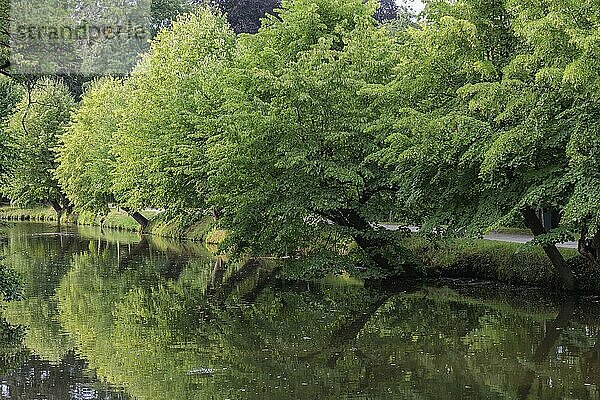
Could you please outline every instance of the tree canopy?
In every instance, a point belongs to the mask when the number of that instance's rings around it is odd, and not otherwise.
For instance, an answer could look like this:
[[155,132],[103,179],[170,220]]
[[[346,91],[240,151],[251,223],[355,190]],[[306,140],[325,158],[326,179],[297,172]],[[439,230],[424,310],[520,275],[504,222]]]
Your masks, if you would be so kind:
[[37,82],[16,106],[15,111],[7,120],[5,145],[9,146],[11,154],[11,160],[6,164],[7,171],[3,181],[2,192],[14,203],[20,205],[30,205],[50,202],[58,212],[68,205],[68,201],[53,174],[57,164],[55,150],[60,136],[69,120],[74,101],[66,87],[61,83],[54,80],[46,79]]
[[217,85],[223,69],[231,58],[235,47],[236,37],[228,26],[224,16],[203,7],[198,13],[181,17],[170,29],[162,31],[152,43],[151,50],[144,58],[125,85],[122,111],[114,146],[117,159],[113,188],[119,200],[128,207],[137,208],[150,206],[177,209],[204,208],[206,204],[206,168],[205,143],[214,132],[212,117],[224,99]]
[[[47,160],[44,169],[53,185],[43,193],[16,188],[20,179],[13,179],[5,191],[15,202],[45,201],[64,190],[79,210],[103,211],[110,201],[132,210],[155,207],[175,212],[214,213],[218,226],[229,232],[224,247],[238,254],[289,256],[312,255],[331,270],[349,269],[348,265],[365,265],[372,274],[399,272],[409,259],[399,244],[401,234],[379,229],[376,224],[391,213],[404,222],[459,235],[477,235],[502,225],[523,224],[531,229],[562,276],[566,287],[572,286],[574,273],[553,244],[580,236],[580,252],[590,264],[600,267],[597,141],[598,97],[597,45],[598,11],[586,3],[552,1],[429,1],[418,20],[392,4],[357,0],[292,0],[252,10],[265,15],[258,30],[245,2],[214,2],[171,20],[165,16],[150,48],[127,80],[103,79],[92,84],[63,134],[72,100],[65,100],[60,118],[39,111],[41,102],[22,100],[8,122],[6,131],[16,147],[29,131],[20,121],[49,125],[48,130],[61,137],[55,181],[53,150],[33,158]],[[190,3],[168,2],[154,5],[168,16],[185,11]],[[558,227],[547,232],[539,215],[547,209],[561,216]],[[5,85],[0,89],[12,93],[1,107],[9,111],[20,92]],[[332,260],[340,254],[347,256],[342,268]],[[399,20],[383,24],[377,22],[393,15]]]
[[85,93],[82,101],[73,114],[69,125],[61,136],[57,159],[58,163],[55,174],[61,187],[72,202],[75,208],[81,211],[99,211],[106,212],[109,203],[114,201],[113,188],[114,173],[116,161],[113,148],[114,140],[123,106],[124,92],[123,84],[120,80],[111,78],[104,78],[93,83]]
[[366,261],[392,270],[401,263],[388,245],[394,240],[388,234],[372,228],[369,222],[379,217],[390,200],[389,171],[379,166],[372,158],[382,147],[385,136],[370,123],[380,116],[379,98],[371,89],[391,82],[398,53],[393,37],[380,28],[372,16],[377,4],[358,1],[284,1],[279,17],[268,19],[257,35],[240,38],[238,56],[225,81],[228,99],[222,112],[220,135],[213,140],[210,149],[211,181],[211,203],[223,209],[222,226],[229,230],[232,247],[262,254],[292,255],[300,248],[310,248],[315,241],[333,244],[350,237],[368,254]]
[[[589,81],[591,64],[586,63],[594,32],[593,13],[583,12],[583,5],[573,5],[537,3],[459,1],[454,4],[443,2],[429,3],[426,12],[430,21],[422,30],[409,30],[405,56],[395,87],[390,92],[390,109],[400,110],[390,122],[389,148],[382,153],[385,165],[395,165],[400,189],[397,202],[414,221],[432,227],[446,225],[457,231],[478,232],[522,220],[536,234],[564,277],[566,286],[571,286],[568,269],[552,244],[565,239],[568,231],[580,231],[591,256],[599,244],[593,236],[595,193],[588,176],[579,169],[582,158],[581,134],[595,135],[592,123],[594,80]],[[557,209],[562,217],[562,226],[546,235],[535,211],[543,209]],[[582,15],[573,26],[571,15]],[[574,209],[583,211],[577,218]]]

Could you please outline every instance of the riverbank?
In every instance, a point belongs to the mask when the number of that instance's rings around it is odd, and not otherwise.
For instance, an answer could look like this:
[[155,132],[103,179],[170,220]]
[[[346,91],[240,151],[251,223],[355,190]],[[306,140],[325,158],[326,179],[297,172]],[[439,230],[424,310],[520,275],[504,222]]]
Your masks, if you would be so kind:
[[[541,248],[521,243],[510,243],[492,240],[478,239],[464,239],[442,240],[431,242],[416,235],[404,240],[404,245],[415,254],[420,262],[426,267],[428,275],[455,278],[469,278],[490,280],[515,285],[556,289],[560,287],[558,278],[551,263]],[[212,243],[220,241],[222,234],[213,228],[212,218],[206,217],[201,219],[193,215],[181,215],[171,218],[157,212],[145,211],[144,215],[150,222],[144,233],[162,237],[200,241]],[[60,222],[85,226],[101,226],[112,229],[135,232],[139,231],[139,226],[134,219],[124,212],[113,210],[102,222],[101,218],[91,213],[63,216]],[[5,207],[0,209],[0,220],[11,221],[58,222],[58,215],[50,208],[38,208],[24,209]],[[600,275],[597,280],[594,273],[585,270],[576,262],[578,253],[575,249],[561,248],[561,253],[571,264],[578,279],[579,287],[589,293],[600,293]]]
[[[94,226],[130,232],[140,232],[140,225],[129,215],[122,211],[115,209],[103,218],[91,212],[84,212],[77,214],[65,214],[60,216],[51,208],[44,207],[28,208],[0,207],[0,220],[7,221],[26,221],[35,222],[64,223],[82,226]],[[205,241],[210,235],[213,227],[212,218],[207,217],[201,218],[191,215],[186,216],[180,215],[170,219],[156,211],[144,211],[140,213],[149,220],[149,225],[144,229],[144,233],[167,238],[196,240],[197,241]]]
[[[404,245],[415,254],[418,258],[429,270],[430,274],[451,278],[470,278],[487,280],[522,286],[537,287],[557,290],[561,287],[559,278],[553,266],[541,247],[519,243],[511,243],[481,239],[453,239],[430,242],[418,236],[414,236],[404,240]],[[600,294],[600,272],[588,268],[582,263],[577,250],[570,248],[560,248],[559,250],[575,274],[578,292],[592,294]]]

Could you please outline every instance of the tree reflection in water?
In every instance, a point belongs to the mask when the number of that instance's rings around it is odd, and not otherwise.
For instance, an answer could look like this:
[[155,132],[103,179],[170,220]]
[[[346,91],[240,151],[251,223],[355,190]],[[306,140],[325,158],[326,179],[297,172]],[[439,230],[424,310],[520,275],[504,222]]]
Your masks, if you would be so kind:
[[37,371],[74,370],[74,375],[54,373],[53,384],[61,396],[78,382],[99,392],[104,390],[116,399],[124,395],[118,388],[123,387],[131,397],[141,400],[180,399],[329,399],[462,398],[481,399],[532,398],[598,398],[600,308],[588,299],[559,299],[534,290],[508,288],[494,285],[441,282],[390,288],[368,287],[349,278],[332,278],[319,282],[294,283],[280,278],[280,264],[250,260],[235,263],[213,258],[198,245],[148,238],[99,236],[85,231],[60,242],[53,236],[33,238],[13,227],[5,250],[12,265],[26,277],[24,302],[7,305],[4,314],[11,326],[28,326],[23,347],[16,346],[14,354],[31,351],[7,366],[4,380],[11,390],[32,389],[40,384],[25,378],[34,364]]

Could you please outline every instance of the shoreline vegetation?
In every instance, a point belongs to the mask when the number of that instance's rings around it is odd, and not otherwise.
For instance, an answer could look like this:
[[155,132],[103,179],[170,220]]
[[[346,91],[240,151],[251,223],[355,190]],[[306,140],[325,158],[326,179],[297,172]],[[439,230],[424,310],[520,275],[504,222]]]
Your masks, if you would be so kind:
[[66,214],[59,214],[49,207],[22,208],[16,207],[0,207],[0,221],[20,221],[35,222],[62,223],[80,226],[95,226],[110,229],[149,234],[166,238],[213,242],[211,235],[214,225],[211,217],[207,216],[203,219],[190,223],[183,222],[181,218],[177,217],[167,219],[158,212],[154,211],[142,211],[141,214],[150,222],[143,230],[137,221],[125,211],[118,209],[113,209],[105,217],[89,212],[85,212]]
[[[539,283],[575,294],[600,281],[600,223],[598,164],[600,106],[598,61],[589,50],[597,40],[599,10],[586,5],[555,2],[543,7],[511,0],[489,4],[472,0],[428,2],[423,13],[385,22],[376,18],[379,2],[358,0],[289,0],[264,20],[254,34],[239,34],[222,11],[205,5],[179,14],[152,35],[149,48],[127,76],[109,74],[78,84],[60,76],[7,76],[0,81],[0,92],[7,99],[0,107],[0,195],[18,207],[50,204],[58,215],[78,215],[76,223],[129,228],[169,237],[210,237],[227,256],[288,259],[299,279],[345,273],[370,281],[425,276],[423,264],[439,265],[437,272],[481,275],[500,280]],[[528,228],[539,248],[496,245],[462,239],[449,243],[447,237],[475,237],[501,226]],[[409,230],[380,229],[372,223],[389,217],[419,226],[428,241],[412,249]],[[578,256],[570,257],[556,244],[576,241]],[[115,205],[134,218],[105,214]],[[162,209],[165,213],[150,219],[139,210]],[[44,212],[29,219],[53,219]]]
[[[424,265],[427,277],[461,278],[487,280],[519,286],[548,288],[554,290],[560,290],[561,284],[552,264],[541,247],[527,244],[492,241],[483,239],[470,239],[464,238],[442,239],[434,241],[415,235],[403,239],[403,245]],[[206,244],[218,244],[225,236],[224,232],[215,229],[212,217],[208,216],[201,220],[186,224],[179,218],[168,219],[154,211],[141,212],[150,221],[142,234],[181,240],[200,241]],[[61,216],[60,223],[81,226],[93,226],[122,231],[140,232],[140,225],[124,211],[114,209],[104,219],[89,212]],[[22,208],[8,207],[0,207],[0,221],[20,221],[50,223],[59,223],[59,216],[51,207]],[[572,264],[580,290],[584,293],[600,293],[600,286],[581,270],[581,266],[573,262],[578,256],[576,249],[559,249],[566,260]],[[503,228],[501,232],[516,231],[510,228]]]

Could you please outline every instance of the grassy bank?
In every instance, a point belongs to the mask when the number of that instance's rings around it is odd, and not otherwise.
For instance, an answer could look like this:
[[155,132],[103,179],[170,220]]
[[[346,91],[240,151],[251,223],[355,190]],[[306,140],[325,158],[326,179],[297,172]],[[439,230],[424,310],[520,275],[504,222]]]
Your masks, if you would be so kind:
[[214,225],[214,219],[210,216],[199,216],[195,214],[185,215],[177,215],[172,217],[162,214],[158,214],[152,218],[146,231],[151,234],[163,237],[172,238],[182,238],[199,241],[206,241],[213,229]]
[[[51,222],[59,222],[59,216],[52,208],[46,207],[24,208],[2,207],[0,210],[0,220],[11,221]],[[103,226],[108,228],[120,230],[133,231],[139,230],[139,226],[134,219],[127,214],[117,210],[112,210],[105,218]],[[78,214],[62,214],[60,217],[60,222],[80,225],[95,226],[101,226],[101,216],[86,212]],[[146,218],[152,219],[156,214],[153,213],[144,213]]]
[[[196,240],[205,240],[212,232],[213,225],[210,217],[199,218],[192,215],[169,218],[162,214],[150,211],[145,211],[141,213],[149,220],[149,224],[144,233],[163,237]],[[61,216],[60,222],[85,226],[101,226],[112,229],[125,231],[136,232],[140,230],[139,224],[130,216],[126,213],[118,210],[112,210],[106,217],[88,212]],[[50,222],[55,223],[59,222],[59,215],[51,208],[45,207],[27,208],[0,207],[0,220],[11,221]]]
[[[21,208],[15,208],[6,206],[4,207],[0,207],[0,220],[9,221],[21,221],[44,222],[58,222],[58,215],[51,207],[40,207],[23,209]],[[73,222],[71,218],[67,218],[69,222]]]
[[[418,236],[414,236],[404,240],[404,245],[415,254],[433,276],[484,279],[518,285],[559,288],[559,280],[549,260],[541,248],[528,245],[471,239],[443,240],[432,242]],[[150,222],[145,233],[167,238],[182,238],[213,243],[222,240],[224,232],[214,230],[212,217],[199,218],[196,214],[180,215],[170,218],[164,214],[145,212],[145,216]],[[0,209],[0,220],[48,222],[57,222],[59,216],[50,208],[41,208],[22,209],[6,207]],[[114,210],[104,218],[103,226],[107,228],[135,232],[139,230],[139,225],[126,213]],[[600,272],[584,270],[578,263],[572,262],[573,268],[578,278],[579,286],[588,292],[600,293]],[[102,221],[100,216],[89,213],[82,213],[78,215],[63,216],[62,222],[91,226],[100,226]],[[577,260],[577,251],[570,249],[560,249],[566,259]]]
[[[446,277],[467,278],[476,278],[503,282],[511,284],[552,288],[559,288],[559,280],[550,261],[540,247],[523,244],[471,239],[459,239],[430,242],[417,236],[406,239],[405,245],[416,254],[421,261],[435,274]],[[578,254],[576,250],[570,249],[559,249],[566,260],[576,260]],[[600,280],[596,288],[589,287],[589,282],[584,282],[590,291],[600,292]],[[585,276],[581,276],[579,280],[584,280]]]

